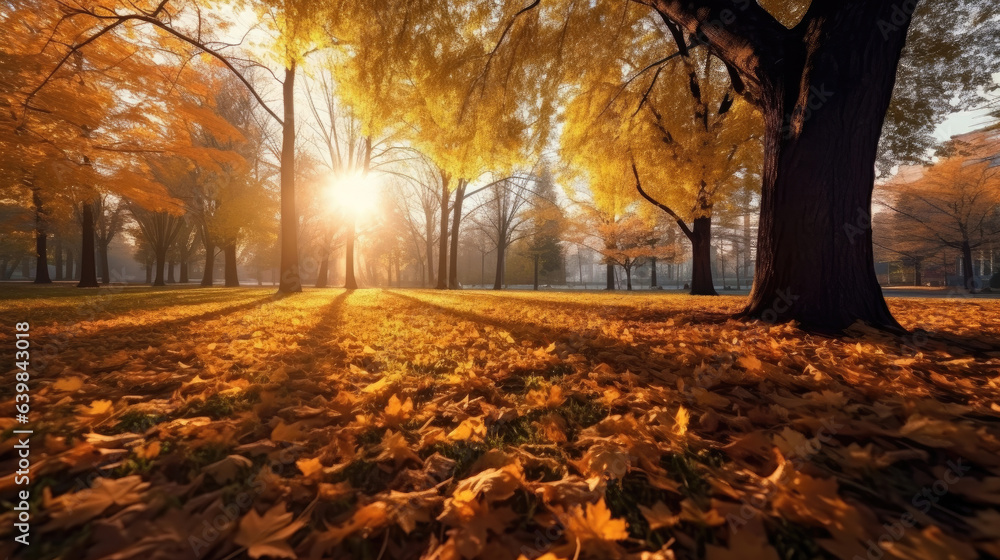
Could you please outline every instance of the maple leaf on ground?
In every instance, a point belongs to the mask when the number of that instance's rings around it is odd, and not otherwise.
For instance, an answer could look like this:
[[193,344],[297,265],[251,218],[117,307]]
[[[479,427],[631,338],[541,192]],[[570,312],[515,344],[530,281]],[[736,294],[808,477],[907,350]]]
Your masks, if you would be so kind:
[[447,437],[454,441],[481,441],[488,431],[481,418],[471,417],[463,421],[459,426],[449,433]]
[[93,487],[70,494],[65,494],[51,500],[46,509],[52,508],[51,520],[42,531],[67,528],[87,522],[96,517],[113,505],[126,506],[139,502],[142,498],[145,490],[149,487],[149,483],[142,481],[142,477],[135,475],[118,479],[100,478],[94,481]]
[[302,521],[293,521],[294,516],[292,512],[287,512],[285,502],[280,502],[265,512],[263,516],[259,515],[255,509],[251,509],[241,520],[234,542],[239,545],[245,547],[249,556],[255,559],[264,556],[269,556],[277,558],[297,558],[296,554],[286,540],[305,525]]
[[596,503],[589,503],[584,506],[574,506],[566,513],[561,516],[567,531],[583,543],[594,541],[616,541],[628,538],[627,525],[625,519],[614,519],[603,498]]
[[420,457],[411,449],[402,432],[394,432],[387,430],[379,446],[381,450],[380,454],[376,457],[376,461],[386,461],[391,460],[395,463],[397,467],[411,460],[417,463],[422,463]]
[[390,398],[384,412],[384,421],[386,425],[395,426],[406,421],[410,416],[413,410],[413,403],[412,398],[408,397],[404,403],[394,394]]

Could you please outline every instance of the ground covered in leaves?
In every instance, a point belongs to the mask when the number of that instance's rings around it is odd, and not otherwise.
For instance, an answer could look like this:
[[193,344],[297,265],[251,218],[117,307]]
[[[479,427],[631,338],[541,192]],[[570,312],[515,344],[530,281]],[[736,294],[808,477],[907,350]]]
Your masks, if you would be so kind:
[[277,300],[264,290],[122,289],[83,292],[67,289],[4,288],[2,345],[13,349],[13,322],[31,321],[31,497],[33,512],[30,548],[13,547],[14,458],[13,381],[3,384],[0,552],[26,558],[175,560],[191,558],[530,559],[642,558],[777,559],[833,558],[970,559],[1000,555],[1000,351],[1000,300],[893,299],[889,305],[904,327],[929,330],[897,338],[859,329],[841,340],[809,335],[791,326],[732,320],[741,297],[697,298],[674,294],[533,293],[321,290]]

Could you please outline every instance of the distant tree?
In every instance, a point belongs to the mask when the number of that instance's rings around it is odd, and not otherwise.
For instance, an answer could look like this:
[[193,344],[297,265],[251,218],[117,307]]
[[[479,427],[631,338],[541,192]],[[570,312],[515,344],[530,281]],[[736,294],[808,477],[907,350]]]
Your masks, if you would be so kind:
[[102,194],[95,199],[93,212],[95,217],[95,235],[99,270],[102,284],[109,284],[111,280],[108,250],[111,241],[123,231],[126,219],[126,204],[119,198],[106,194]]
[[526,212],[530,224],[527,235],[527,252],[533,262],[533,286],[536,291],[539,287],[539,275],[547,275],[563,268],[562,232],[564,228],[564,215],[556,194],[553,176],[547,168],[543,168],[536,183],[530,199],[530,207]]
[[985,131],[953,138],[944,149],[945,156],[937,163],[924,169],[921,177],[907,181],[905,176],[890,184],[892,199],[885,203],[895,212],[906,218],[906,229],[911,235],[901,250],[913,250],[906,246],[916,241],[957,249],[962,257],[964,286],[971,291],[978,288],[974,282],[973,250],[1000,239],[1000,167],[994,161],[1000,151],[1000,138],[997,131]]

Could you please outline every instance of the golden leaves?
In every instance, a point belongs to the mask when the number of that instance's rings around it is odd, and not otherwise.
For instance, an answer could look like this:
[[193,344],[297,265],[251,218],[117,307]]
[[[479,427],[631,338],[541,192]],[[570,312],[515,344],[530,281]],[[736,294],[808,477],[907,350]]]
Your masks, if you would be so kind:
[[293,521],[294,515],[286,510],[286,506],[282,501],[269,509],[263,515],[259,515],[255,509],[251,509],[240,521],[238,530],[234,539],[235,543],[246,548],[249,556],[255,559],[267,556],[278,558],[297,558],[296,554],[287,541],[294,533],[304,526],[304,522],[298,521]]
[[[97,558],[150,545],[128,527],[156,527],[165,541],[178,537],[182,547],[230,503],[212,496],[217,486],[248,478],[256,514],[241,509],[220,538],[231,542],[238,533],[251,555],[349,557],[349,539],[368,539],[392,558],[404,546],[432,558],[517,557],[541,530],[553,558],[578,558],[699,558],[774,557],[774,527],[781,525],[812,536],[825,553],[848,558],[896,519],[883,500],[853,489],[878,487],[887,499],[910,503],[913,494],[896,490],[898,472],[922,486],[942,478],[940,451],[976,469],[948,488],[948,503],[961,504],[960,519],[933,517],[885,550],[886,558],[935,553],[995,555],[999,441],[991,423],[1000,402],[999,357],[958,354],[944,347],[903,355],[890,340],[810,338],[790,327],[730,321],[699,322],[698,313],[733,314],[742,302],[735,298],[700,300],[669,294],[618,296],[592,294],[516,293],[511,294],[358,291],[339,307],[336,327],[323,331],[331,292],[311,291],[182,329],[176,325],[259,299],[251,289],[222,297],[187,289],[184,297],[219,297],[202,308],[160,291],[149,312],[102,316],[80,328],[87,335],[100,336],[103,329],[143,333],[108,339],[97,355],[92,346],[70,343],[38,390],[40,415],[54,428],[38,448],[38,476],[59,477],[111,464],[143,474],[126,476],[127,486],[89,502],[83,490],[48,499],[42,512],[71,536],[89,525],[103,545],[84,552]],[[889,300],[907,326],[929,314],[936,302]],[[78,356],[104,371],[83,376],[83,384],[55,387],[74,369],[59,361]],[[640,539],[625,539],[632,519],[642,519],[669,548],[653,551]],[[303,513],[314,503],[326,525],[296,528],[290,510]],[[972,315],[1000,316],[1000,305],[983,299],[983,308],[956,309],[956,322]],[[177,506],[151,507],[164,494],[176,498]],[[303,342],[303,328],[319,328],[314,341]],[[61,502],[85,504],[77,518]],[[713,539],[700,550],[692,530]],[[480,319],[454,323],[451,312]],[[259,527],[274,521],[273,535]]]
[[413,403],[412,398],[408,397],[405,402],[401,402],[399,398],[394,393],[390,398],[384,412],[384,421],[387,425],[394,426],[406,421],[410,417],[413,410]]
[[628,538],[627,525],[626,521],[622,519],[614,519],[602,498],[595,504],[586,504],[582,507],[578,506],[572,507],[562,518],[568,532],[585,544],[591,541],[618,541]]
[[481,441],[487,433],[487,429],[482,419],[474,417],[470,417],[461,422],[461,424],[449,433],[447,437],[454,441]]

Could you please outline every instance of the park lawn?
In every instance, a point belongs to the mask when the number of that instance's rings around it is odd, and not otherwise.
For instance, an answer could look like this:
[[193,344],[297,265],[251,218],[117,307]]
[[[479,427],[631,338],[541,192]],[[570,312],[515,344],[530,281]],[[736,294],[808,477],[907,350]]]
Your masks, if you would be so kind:
[[904,327],[932,331],[899,338],[859,328],[843,339],[806,334],[792,326],[733,320],[742,297],[698,298],[670,293],[446,292],[395,290],[314,290],[279,300],[266,290],[109,288],[98,291],[4,286],[0,292],[3,346],[13,348],[13,323],[31,321],[31,547],[21,550],[12,545],[14,489],[13,381],[5,382],[0,496],[5,502],[0,553],[26,558],[439,558],[684,558],[850,558],[871,554],[888,558],[971,558],[1000,554],[1000,349],[1000,300],[890,299],[891,308]]

